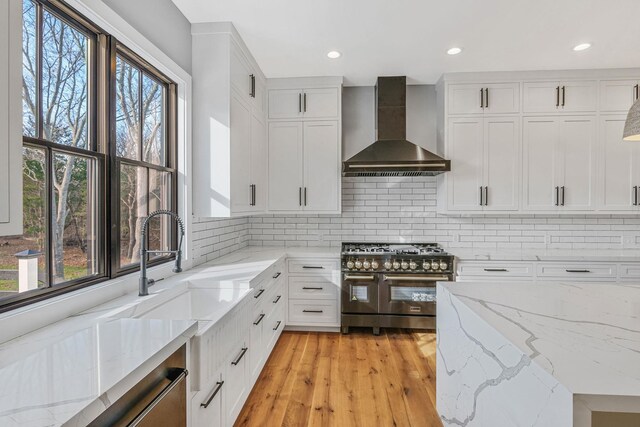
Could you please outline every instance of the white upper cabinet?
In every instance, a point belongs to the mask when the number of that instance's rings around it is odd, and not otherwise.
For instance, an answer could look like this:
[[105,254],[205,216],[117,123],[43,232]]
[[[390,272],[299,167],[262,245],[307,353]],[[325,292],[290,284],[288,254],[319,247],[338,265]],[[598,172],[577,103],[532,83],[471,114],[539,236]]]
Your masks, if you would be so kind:
[[600,187],[599,208],[604,210],[621,211],[633,211],[638,210],[639,200],[638,188],[640,184],[640,144],[623,142],[622,137],[626,115],[602,117],[599,123],[598,157],[599,165],[599,179]]
[[270,89],[268,97],[269,113],[269,119],[294,119],[298,118],[313,119],[338,119],[340,110],[340,88],[336,87],[323,88],[275,89]]
[[302,209],[303,165],[303,122],[270,122],[269,127],[269,150],[268,154],[269,164],[269,190],[268,207],[269,211],[294,211]]
[[194,215],[201,217],[229,217],[264,213],[266,208],[267,180],[265,89],[266,79],[231,23],[208,23],[192,25],[193,45],[193,139],[192,143],[193,161],[193,203]]
[[489,84],[450,84],[448,90],[448,113],[454,115],[477,114],[503,114],[518,113],[520,108],[520,87],[519,83],[491,83]]
[[597,82],[589,80],[585,81],[579,80],[574,81],[524,82],[524,97],[523,109],[524,113],[590,112],[596,112],[597,108]]
[[518,193],[520,148],[519,137],[519,119],[511,117],[503,118],[456,118],[449,121],[447,157],[452,160],[452,171],[447,173],[446,177],[449,182],[449,202],[448,211],[518,211],[519,203]]
[[538,211],[571,210],[588,211],[594,209],[595,181],[595,149],[596,131],[595,121],[592,117],[524,118],[524,210]]
[[600,82],[600,112],[622,112],[627,113],[632,105],[640,97],[640,79],[635,80],[606,80]]
[[22,114],[21,95],[22,51],[22,2],[14,1],[4,1],[0,6],[0,65],[0,121],[0,236],[15,235],[22,235]]
[[339,192],[340,186],[331,184],[341,177],[341,152],[340,152],[338,123],[334,121],[321,121],[317,122],[304,122],[304,180],[303,209],[318,212],[325,211],[334,212],[339,210],[340,196]]

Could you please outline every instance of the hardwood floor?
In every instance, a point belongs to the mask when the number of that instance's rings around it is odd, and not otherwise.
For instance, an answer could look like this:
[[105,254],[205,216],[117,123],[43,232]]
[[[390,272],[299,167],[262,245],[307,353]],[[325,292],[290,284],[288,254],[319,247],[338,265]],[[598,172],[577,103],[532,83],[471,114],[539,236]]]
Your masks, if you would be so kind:
[[435,407],[435,359],[436,337],[433,333],[399,330],[382,330],[380,337],[373,336],[370,329],[362,329],[344,335],[333,333],[284,332],[265,366],[238,419],[235,426],[270,426],[302,427],[306,426],[367,427],[405,426],[418,427],[442,426]]

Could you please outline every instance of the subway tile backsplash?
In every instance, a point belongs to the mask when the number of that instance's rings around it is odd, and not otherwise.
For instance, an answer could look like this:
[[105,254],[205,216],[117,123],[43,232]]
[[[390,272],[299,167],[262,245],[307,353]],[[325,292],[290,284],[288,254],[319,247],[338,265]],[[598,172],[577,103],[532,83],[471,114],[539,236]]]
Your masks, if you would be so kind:
[[250,236],[250,226],[248,218],[243,218],[221,219],[207,219],[195,218],[193,222],[192,242],[193,248],[192,255],[195,266],[217,258],[247,246]]

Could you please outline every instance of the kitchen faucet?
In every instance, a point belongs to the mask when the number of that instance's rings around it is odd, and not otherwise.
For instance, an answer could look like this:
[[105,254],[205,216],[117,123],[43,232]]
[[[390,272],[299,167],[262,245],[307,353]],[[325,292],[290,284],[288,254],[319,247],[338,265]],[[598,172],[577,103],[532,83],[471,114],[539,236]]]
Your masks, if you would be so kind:
[[[156,280],[147,278],[147,254],[176,254],[176,258],[175,265],[173,269],[174,274],[182,271],[181,265],[182,249],[181,251],[184,235],[184,225],[182,219],[174,212],[167,210],[158,210],[151,213],[144,221],[142,225],[141,235],[140,256],[140,268],[141,276],[139,280],[139,296],[145,296],[149,294],[148,289]],[[167,215],[175,219],[179,226],[180,232],[180,238],[177,250],[169,250],[165,251],[159,250],[147,250],[147,233],[148,225],[151,219],[161,215]]]

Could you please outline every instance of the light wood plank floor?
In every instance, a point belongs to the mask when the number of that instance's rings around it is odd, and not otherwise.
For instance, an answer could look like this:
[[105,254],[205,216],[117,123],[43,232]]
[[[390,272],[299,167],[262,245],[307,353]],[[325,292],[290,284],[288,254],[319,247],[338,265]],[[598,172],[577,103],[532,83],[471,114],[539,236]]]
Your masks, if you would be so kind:
[[435,352],[436,336],[432,333],[383,329],[380,336],[373,336],[370,329],[361,329],[344,335],[333,333],[284,332],[265,366],[237,421],[235,426],[301,427],[310,426],[363,427],[394,426],[429,427],[442,425],[435,408]]

